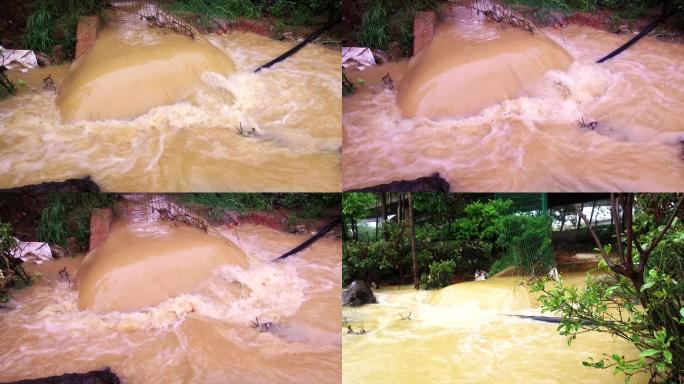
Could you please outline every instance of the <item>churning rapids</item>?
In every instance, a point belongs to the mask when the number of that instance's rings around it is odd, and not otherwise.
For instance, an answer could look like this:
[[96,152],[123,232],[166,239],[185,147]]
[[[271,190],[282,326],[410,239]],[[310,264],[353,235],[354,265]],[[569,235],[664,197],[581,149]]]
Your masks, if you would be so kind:
[[[586,27],[570,26],[561,30],[543,29],[535,35],[512,28],[475,19],[470,12],[462,13],[454,19],[442,22],[431,45],[410,60],[349,72],[350,78],[366,80],[353,95],[344,99],[343,189],[352,189],[426,176],[438,171],[449,183],[452,191],[513,191],[680,190],[684,188],[684,116],[684,45],[663,42],[647,36],[625,52],[603,64],[593,62],[623,44],[628,37]],[[388,72],[394,82],[394,88],[382,80]]]
[[[287,191],[339,191],[341,133],[340,54],[336,51],[311,43],[292,57],[260,73],[251,73],[255,68],[288,50],[294,43],[282,42],[250,33],[236,32],[223,35],[196,35],[195,39],[149,26],[130,10],[116,10],[111,13],[93,48],[73,64],[35,69],[25,74],[15,71],[9,73],[10,79],[26,81],[27,86],[16,95],[0,102],[0,188],[89,176],[105,191]],[[43,80],[50,74],[59,92],[43,90]]]
[[[127,383],[308,383],[339,382],[341,378],[340,312],[341,242],[323,238],[298,255],[279,262],[270,261],[307,238],[262,227],[244,224],[236,228],[212,228],[207,231],[160,222],[154,224],[121,218],[116,221],[106,242],[84,257],[66,258],[30,268],[46,276],[33,286],[13,292],[18,307],[0,315],[0,382],[85,371],[109,366]],[[58,271],[66,266],[73,283],[57,279]],[[272,327],[263,332],[252,325],[256,317],[261,323],[272,322]]]
[[[540,315],[538,304],[517,277],[495,277],[488,280],[456,284],[437,291],[417,291],[410,287],[388,287],[374,292],[379,303],[343,309],[344,319],[357,331],[363,326],[368,333],[362,335],[344,334],[343,339],[343,382],[372,384],[389,383],[484,383],[587,384],[624,383],[624,376],[612,374],[611,370],[596,370],[583,367],[582,362],[590,357],[601,358],[603,353],[616,353],[629,357],[639,354],[629,343],[615,340],[604,334],[591,333],[579,335],[569,348],[565,337],[558,335],[557,325],[507,316],[511,314]],[[582,284],[583,274],[564,276],[565,282]],[[642,383],[642,377],[635,377],[633,383]],[[408,317],[410,312],[410,320],[402,320],[401,315]]]

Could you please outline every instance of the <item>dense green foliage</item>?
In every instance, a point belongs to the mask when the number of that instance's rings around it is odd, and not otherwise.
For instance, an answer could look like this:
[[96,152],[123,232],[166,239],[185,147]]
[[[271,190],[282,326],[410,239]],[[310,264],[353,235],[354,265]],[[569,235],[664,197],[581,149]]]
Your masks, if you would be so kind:
[[16,245],[16,241],[11,232],[11,226],[6,223],[0,223],[0,304],[9,300],[8,288],[13,287],[19,287],[31,283],[31,278],[24,270],[21,264],[21,261],[12,257],[10,252]]
[[339,209],[341,198],[339,194],[317,193],[307,194],[303,193],[191,193],[178,195],[181,200],[187,203],[203,205],[210,208],[209,215],[212,216],[212,210],[221,212],[225,209],[243,213],[251,211],[271,211],[277,209],[284,209],[296,211],[298,216],[304,218],[318,218],[328,216],[331,210]]
[[93,209],[106,207],[110,207],[114,201],[114,196],[109,194],[95,193],[56,193],[49,196],[46,207],[42,210],[37,232],[38,240],[54,244],[65,245],[68,238],[72,237],[76,238],[79,248],[86,249],[90,234],[90,219]]
[[[583,364],[588,367],[601,369],[612,368],[627,375],[627,383],[634,374],[644,373],[653,382],[681,383],[684,378],[684,272],[682,253],[684,246],[684,225],[671,213],[669,218],[657,213],[653,206],[649,207],[636,205],[634,211],[634,223],[631,222],[631,196],[622,199],[622,207],[628,212],[624,231],[619,235],[625,241],[616,243],[616,251],[609,245],[604,246],[604,259],[599,263],[598,273],[587,274],[586,289],[563,285],[562,281],[548,288],[542,279],[531,282],[533,291],[541,293],[542,310],[562,315],[559,333],[567,336],[569,345],[580,333],[591,331],[607,333],[630,342],[638,349],[639,355],[632,357],[615,354],[606,354],[601,357],[591,357]],[[674,211],[674,202],[661,199],[659,209]],[[621,255],[618,261],[607,257],[613,250]]]
[[[461,196],[454,194],[444,194],[416,193],[414,197],[415,217],[428,217],[416,225],[416,242],[418,267],[421,281],[431,288],[438,288],[446,281],[450,281],[454,274],[471,275],[478,270],[488,270],[501,257],[503,248],[499,239],[501,229],[511,207],[511,202],[506,200],[474,201],[464,206]],[[347,231],[357,241],[346,241],[343,250],[343,279],[345,285],[356,279],[360,279],[374,282],[399,284],[405,282],[412,270],[412,263],[409,224],[405,221],[389,221],[384,223],[380,220],[380,229],[357,226],[356,222],[368,215],[368,209],[379,204],[376,200],[377,196],[371,193],[346,193],[343,198],[343,213]],[[535,231],[522,232],[522,240],[527,240]],[[440,268],[437,275],[430,273],[433,267]],[[446,270],[450,276],[445,277]]]
[[86,15],[101,15],[109,2],[105,0],[39,0],[35,9],[27,19],[27,24],[22,38],[22,42],[25,48],[47,53],[52,53],[55,46],[60,45],[68,57],[73,56],[76,44],[76,28],[80,17]]
[[342,203],[343,225],[345,229],[345,234],[350,231],[353,239],[358,240],[358,228],[357,221],[364,217],[367,211],[368,207],[372,205],[375,201],[375,196],[371,193],[347,193],[342,195]]

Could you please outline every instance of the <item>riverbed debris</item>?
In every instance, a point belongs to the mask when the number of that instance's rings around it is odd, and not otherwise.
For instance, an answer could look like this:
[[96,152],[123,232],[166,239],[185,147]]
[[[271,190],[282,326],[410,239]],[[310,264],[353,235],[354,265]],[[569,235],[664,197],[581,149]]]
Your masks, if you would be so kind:
[[598,122],[594,120],[589,121],[585,121],[583,117],[582,119],[578,121],[578,124],[579,128],[586,129],[596,130],[598,127]]
[[258,317],[256,317],[254,321],[251,321],[253,327],[258,329],[262,333],[271,331],[274,325],[274,323],[269,321],[270,322],[266,322],[260,323]]
[[365,335],[367,332],[363,324],[363,322],[360,326],[360,330],[358,331],[354,331],[352,327],[352,325],[348,325],[347,328],[347,334],[360,335]]
[[403,315],[400,311],[398,314],[400,316],[401,320],[412,320],[411,315],[412,317],[412,312],[408,312],[408,314],[407,315]]
[[528,31],[531,33],[536,33],[537,27],[532,21],[499,2],[486,0],[477,0],[470,3],[469,7],[479,13],[483,14],[488,21],[504,24],[508,24],[514,27]]
[[194,40],[199,33],[192,25],[176,17],[163,9],[157,4],[152,12],[146,13],[150,7],[148,6],[144,7],[142,11],[136,13],[140,18],[141,22],[143,20],[147,21],[148,25],[164,30],[169,30],[189,37]]
[[70,285],[71,283],[71,278],[68,272],[66,267],[64,267],[64,268],[58,271],[58,279],[61,283],[62,282],[66,283]]
[[53,260],[52,250],[47,242],[24,242],[17,240],[15,247],[10,251],[12,256],[17,259],[20,259],[24,262],[33,262],[37,264],[42,264],[44,261]]
[[241,136],[245,137],[249,137],[256,136],[257,134],[256,128],[252,127],[252,128],[248,130],[244,130],[241,121],[238,128],[236,128],[237,133]]
[[395,83],[388,71],[388,73],[384,76],[382,78],[383,84],[389,89],[392,91],[396,90],[395,89]]
[[48,77],[44,78],[43,81],[43,89],[45,90],[54,92],[55,94],[57,93],[57,89],[54,81],[49,73]]

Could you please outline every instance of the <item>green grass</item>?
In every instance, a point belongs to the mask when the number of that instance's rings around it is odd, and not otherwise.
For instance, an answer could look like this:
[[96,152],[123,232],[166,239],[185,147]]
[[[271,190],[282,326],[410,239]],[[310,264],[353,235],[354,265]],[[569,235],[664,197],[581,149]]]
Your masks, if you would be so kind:
[[361,25],[358,37],[359,44],[364,47],[368,47],[376,49],[386,49],[391,39],[390,30],[390,17],[388,4],[381,0],[375,0],[371,5],[369,9],[362,15]]
[[68,237],[75,237],[80,247],[84,249],[89,240],[90,232],[90,215],[95,208],[112,207],[114,200],[114,196],[110,194],[96,193],[56,193],[49,196],[46,207],[42,210],[40,220],[36,232],[38,240],[60,245],[65,245]]
[[339,194],[316,193],[312,194],[300,193],[279,193],[275,194],[259,193],[191,193],[178,195],[181,201],[191,204],[203,205],[209,207],[209,215],[217,214],[225,209],[242,213],[253,211],[271,211],[281,208],[295,212],[293,219],[300,218],[314,218],[325,217],[332,208],[339,208],[341,199]]
[[240,212],[255,211],[269,211],[273,209],[273,200],[267,195],[260,194],[226,193],[191,193],[179,195],[181,201],[191,204],[203,205],[213,209],[217,208]]
[[[506,0],[511,4],[517,4],[537,8],[539,13],[547,13],[553,11],[568,13],[575,11],[593,11],[599,9],[605,9],[614,11],[617,18],[637,18],[644,17],[650,9],[660,9],[666,3],[662,0]],[[670,8],[684,9],[684,0],[675,0],[667,3]]]
[[22,44],[28,49],[51,54],[55,45],[62,45],[64,51],[67,56],[72,57],[75,50],[76,40],[76,30],[79,18],[86,15],[102,15],[108,4],[108,0],[39,0],[36,7],[28,18],[26,28],[22,37]]
[[191,13],[199,15],[203,23],[212,23],[211,18],[221,18],[231,21],[241,18],[256,18],[264,16],[273,16],[281,20],[284,25],[315,25],[326,19],[330,14],[339,13],[340,2],[327,0],[175,0],[168,5],[171,11]]
[[373,0],[363,14],[357,37],[358,42],[361,46],[384,50],[388,48],[388,44],[392,41],[397,41],[402,54],[408,56],[412,54],[413,40],[413,21],[417,12],[436,8],[440,1],[436,0]]

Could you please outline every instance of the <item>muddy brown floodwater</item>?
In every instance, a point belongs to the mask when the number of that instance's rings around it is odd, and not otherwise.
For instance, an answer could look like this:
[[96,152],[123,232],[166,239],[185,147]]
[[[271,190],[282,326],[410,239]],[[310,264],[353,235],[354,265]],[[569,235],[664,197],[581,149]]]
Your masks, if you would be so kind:
[[[431,46],[410,60],[378,66],[364,71],[349,71],[350,78],[366,80],[353,95],[344,99],[343,189],[352,189],[426,176],[438,171],[449,183],[452,191],[576,191],[641,190],[666,191],[684,189],[684,160],[681,153],[684,133],[684,45],[664,42],[648,37],[614,59],[600,65],[593,62],[624,43],[628,37],[586,27],[572,26],[559,30],[543,29],[537,35],[475,19],[470,13],[462,13],[455,18],[442,23]],[[388,72],[395,83],[394,90],[381,80]],[[581,121],[598,123],[593,129],[579,125]]]
[[[236,32],[224,35],[198,35],[194,38],[147,26],[135,14],[119,11],[109,16],[109,23],[100,33],[93,49],[73,64],[36,69],[24,74],[14,70],[8,75],[15,80],[25,80],[27,85],[15,96],[0,101],[0,188],[24,185],[90,175],[104,191],[305,191],[339,191],[341,180],[340,159],[341,127],[340,52],[312,43],[287,60],[257,74],[251,73],[255,68],[286,51],[296,43],[279,41],[249,33]],[[59,93],[43,90],[43,79],[50,74],[55,81]]]
[[[119,219],[106,242],[90,254],[31,266],[30,270],[45,275],[34,286],[12,292],[18,308],[1,313],[0,322],[0,381],[34,378],[71,372],[82,372],[109,366],[127,383],[332,383],[341,381],[340,307],[341,241],[322,239],[298,255],[279,262],[270,261],[304,240],[306,236],[283,233],[263,226],[245,225],[230,229],[225,228],[211,229],[206,233],[199,229],[175,226],[164,222],[152,224]],[[274,324],[268,332],[261,332],[251,324],[256,319]],[[58,271],[66,266],[73,284],[57,280]]]
[[[362,327],[368,332],[363,335],[343,334],[343,382],[373,384],[387,383],[406,384],[422,382],[439,383],[508,383],[573,384],[624,383],[624,375],[613,375],[612,371],[592,369],[583,366],[582,362],[590,357],[601,358],[603,353],[634,357],[639,353],[631,344],[622,340],[614,340],[610,335],[595,333],[581,334],[569,347],[565,337],[558,334],[557,325],[514,317],[507,315],[541,315],[539,304],[522,283],[521,277],[495,277],[484,281],[470,282],[452,285],[437,291],[417,291],[411,287],[387,287],[375,292],[378,303],[343,309],[344,320],[358,332]],[[582,286],[584,274],[571,274],[563,276],[566,283]],[[649,379],[639,375],[633,379],[633,383],[646,383]],[[403,320],[399,314],[410,316],[410,320]]]

